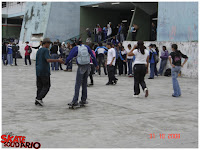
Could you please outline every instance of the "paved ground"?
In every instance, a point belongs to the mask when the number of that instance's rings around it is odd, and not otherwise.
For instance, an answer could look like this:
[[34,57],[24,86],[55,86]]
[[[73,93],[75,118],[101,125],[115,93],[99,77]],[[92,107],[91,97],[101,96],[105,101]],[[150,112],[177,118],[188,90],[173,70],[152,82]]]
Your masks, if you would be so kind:
[[[7,132],[11,132],[17,135],[21,135],[26,136],[26,141],[31,142],[39,141],[43,148],[72,148],[77,147],[88,148],[92,147],[99,148],[131,148],[141,148],[152,147],[161,148],[172,147],[176,148],[181,147],[198,147],[198,79],[179,78],[182,91],[182,98],[171,98],[172,88],[171,78],[165,77],[159,77],[153,80],[146,80],[150,93],[149,98],[144,98],[144,93],[141,94],[140,98],[133,98],[133,78],[123,77],[118,77],[120,82],[115,86],[104,86],[108,78],[103,75],[102,77],[94,76],[95,83],[94,87],[88,88],[88,98],[89,104],[87,107],[75,110],[69,110],[66,104],[72,100],[74,89],[76,70],[76,65],[73,69],[73,72],[69,73],[61,71],[57,72],[52,72],[51,80],[52,86],[50,91],[44,100],[46,106],[42,108],[34,105],[34,100],[36,92],[36,85],[34,64],[24,68],[22,60],[19,60],[17,67],[3,67],[2,72],[2,90],[3,94],[2,105],[3,109],[2,124],[2,129],[3,133]],[[180,139],[168,139],[168,134],[180,134]],[[160,139],[159,134],[166,134],[165,139]],[[155,138],[150,140],[150,134],[155,134]]]

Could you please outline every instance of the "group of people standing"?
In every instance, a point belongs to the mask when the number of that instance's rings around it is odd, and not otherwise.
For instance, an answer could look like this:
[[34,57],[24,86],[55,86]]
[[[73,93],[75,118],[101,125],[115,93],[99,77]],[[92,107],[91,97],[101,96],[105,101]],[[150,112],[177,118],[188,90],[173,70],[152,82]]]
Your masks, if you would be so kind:
[[[74,96],[71,103],[67,104],[71,106],[76,106],[80,104],[87,104],[87,78],[90,77],[91,81],[91,85],[93,85],[93,75],[95,71],[95,67],[99,74],[101,74],[101,64],[103,64],[105,74],[108,75],[108,81],[106,85],[116,85],[118,80],[115,75],[116,69],[117,59],[121,59],[122,65],[126,67],[127,56],[131,59],[135,58],[133,67],[134,77],[134,97],[139,97],[140,91],[140,86],[141,86],[146,98],[149,94],[149,90],[145,82],[145,76],[148,72],[149,64],[150,62],[150,69],[156,66],[151,64],[151,60],[153,56],[154,57],[154,53],[157,54],[155,45],[149,45],[150,50],[147,50],[145,46],[143,41],[139,41],[132,49],[130,45],[128,47],[129,51],[127,51],[120,44],[116,45],[116,46],[109,42],[104,46],[100,42],[97,47],[92,43],[88,45],[84,45],[80,40],[76,42],[76,46],[73,47],[65,61],[65,63],[62,58],[56,59],[51,59],[49,52],[49,47],[51,43],[49,38],[43,40],[42,48],[39,49],[36,56],[36,65],[37,87],[37,96],[35,102],[36,105],[44,106],[42,100],[48,92],[50,88],[50,67],[49,62],[58,62],[62,64],[68,65],[73,58],[77,56],[76,62],[78,66],[76,78],[75,89]],[[161,57],[161,66],[166,63],[166,61],[168,58],[172,67],[172,80],[174,92],[172,95],[173,97],[177,97],[181,96],[181,91],[177,80],[178,74],[183,66],[187,61],[188,57],[180,52],[176,43],[171,45],[172,51],[169,55],[166,51],[166,47],[163,45],[163,51]],[[78,102],[79,94],[79,90],[82,85],[82,94],[80,102]],[[180,58],[185,58],[185,61],[182,63]],[[119,57],[117,56],[119,53]],[[162,71],[162,67],[160,70]]]
[[[94,42],[98,42],[96,43],[103,41],[105,41],[111,37],[112,33],[111,23],[110,21],[107,25],[102,28],[98,23],[94,29],[93,34],[94,32],[94,38],[95,36],[94,41]],[[91,38],[91,33],[89,37],[89,34],[87,34],[89,38],[90,36]],[[86,28],[87,32],[89,29],[87,30]]]
[[15,61],[14,62],[16,67],[17,65],[17,57],[19,48],[18,44],[17,44],[10,42],[4,42],[2,46],[2,59],[3,63],[5,66],[8,65],[12,66],[14,65],[13,62],[13,57]]
[[[94,84],[93,75],[97,71],[100,76],[101,74],[101,66],[103,66],[105,75],[108,75],[108,81],[105,85],[116,85],[118,80],[116,77],[117,71],[120,75],[124,75],[128,74],[134,77],[134,97],[138,97],[140,93],[140,85],[145,93],[146,98],[149,94],[149,90],[145,82],[145,76],[148,72],[149,66],[150,63],[150,79],[152,79],[156,73],[156,65],[159,59],[159,50],[155,44],[149,44],[149,50],[146,49],[143,41],[139,41],[133,47],[129,44],[126,49],[121,43],[115,43],[108,42],[104,47],[102,43],[98,43],[98,46],[91,43],[88,45],[84,45],[81,40],[76,41],[76,43],[72,44],[67,43],[67,45],[63,42],[62,44],[58,42],[52,43],[49,38],[45,38],[38,47],[29,46],[29,42],[26,42],[25,51],[25,64],[28,59],[31,66],[30,56],[32,47],[38,49],[36,56],[36,66],[37,88],[37,94],[35,102],[36,106],[37,105],[43,106],[43,99],[49,91],[50,87],[50,63],[52,63],[52,70],[58,69],[58,65],[55,64],[66,64],[66,69],[71,71],[72,67],[72,58],[77,57],[76,62],[78,66],[76,78],[75,89],[74,97],[71,103],[68,104],[71,106],[75,106],[79,104],[87,104],[87,87]],[[172,44],[171,48],[172,52],[169,54],[165,46],[162,47],[160,68],[157,74],[162,75],[168,59],[171,66],[172,80],[174,92],[172,95],[173,97],[177,97],[181,96],[181,92],[179,84],[177,78],[179,73],[181,69],[187,61],[188,57],[180,52],[176,44]],[[2,51],[3,53],[2,58],[5,65],[5,56],[7,59],[7,63],[12,64],[10,57],[12,57],[14,47],[9,43],[4,43]],[[81,100],[78,104],[78,101],[80,86],[82,86],[82,95]],[[89,85],[87,81],[88,77],[90,78],[91,82]],[[185,58],[185,61],[182,63],[180,58]]]

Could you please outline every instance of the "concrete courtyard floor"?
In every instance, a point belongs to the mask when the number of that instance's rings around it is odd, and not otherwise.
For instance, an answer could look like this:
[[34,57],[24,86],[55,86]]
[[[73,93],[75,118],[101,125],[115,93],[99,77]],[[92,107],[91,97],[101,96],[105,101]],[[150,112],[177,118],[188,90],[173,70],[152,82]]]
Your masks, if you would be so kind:
[[[183,78],[179,78],[179,82],[182,90],[182,97],[178,98],[171,97],[173,91],[172,86],[171,77],[157,77],[153,80],[148,80],[146,75],[146,82],[149,89],[150,96],[145,99],[142,92],[139,98],[133,98],[133,78],[123,77],[118,77],[119,81],[116,86],[106,86],[107,76],[94,76],[94,86],[88,88],[88,107],[72,110],[68,109],[67,103],[71,101],[74,93],[74,88],[77,66],[73,65],[73,72],[66,72],[62,71],[52,72],[51,79],[51,88],[44,100],[45,107],[34,106],[36,91],[35,62],[30,66],[25,67],[22,59],[18,59],[18,66],[2,66],[2,133],[11,132],[15,135],[22,136],[26,136],[26,142],[40,142],[42,148],[169,148],[198,148],[198,79]],[[180,139],[168,139],[168,134],[180,134]],[[160,134],[165,134],[165,139],[160,139]],[[155,134],[155,138],[150,139],[150,134]]]

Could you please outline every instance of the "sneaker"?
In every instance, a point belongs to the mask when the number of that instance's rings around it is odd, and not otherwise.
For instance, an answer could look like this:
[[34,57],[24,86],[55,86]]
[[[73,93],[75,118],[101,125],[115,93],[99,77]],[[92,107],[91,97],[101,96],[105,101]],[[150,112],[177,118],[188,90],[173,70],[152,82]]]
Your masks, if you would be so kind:
[[114,85],[116,85],[118,80],[118,79],[114,81]]
[[172,97],[180,97],[182,95],[176,96],[173,94],[172,93]]
[[129,77],[133,77],[133,75],[131,74],[129,75],[127,76]]
[[150,77],[149,77],[148,79],[155,79]]
[[79,104],[77,103],[71,102],[67,104],[70,106],[77,106]]
[[87,87],[93,86],[95,84],[92,83],[90,84],[88,84]]
[[144,89],[145,95],[145,97],[148,97],[149,93],[148,95],[148,89],[146,88]]
[[88,104],[88,101],[80,101],[79,104],[82,105]]
[[105,85],[112,85],[114,84],[109,82]]
[[35,103],[35,105],[43,106],[43,101],[41,100],[37,100],[36,98]]
[[133,95],[134,98],[139,98],[139,95]]

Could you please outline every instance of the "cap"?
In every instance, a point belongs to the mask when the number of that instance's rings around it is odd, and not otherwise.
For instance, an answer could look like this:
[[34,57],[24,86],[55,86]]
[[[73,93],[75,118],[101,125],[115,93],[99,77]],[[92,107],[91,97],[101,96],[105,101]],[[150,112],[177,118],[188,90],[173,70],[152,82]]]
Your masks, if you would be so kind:
[[44,38],[43,41],[43,43],[52,43],[49,38]]

